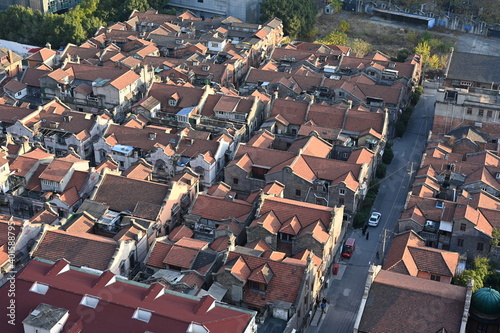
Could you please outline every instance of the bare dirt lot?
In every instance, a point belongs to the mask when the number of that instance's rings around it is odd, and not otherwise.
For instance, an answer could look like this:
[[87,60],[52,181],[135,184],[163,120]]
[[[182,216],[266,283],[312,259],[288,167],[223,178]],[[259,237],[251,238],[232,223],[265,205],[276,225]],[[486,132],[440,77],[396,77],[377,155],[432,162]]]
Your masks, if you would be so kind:
[[[351,40],[355,38],[359,38],[371,44],[373,50],[378,50],[390,56],[395,57],[400,50],[404,49],[413,50],[423,34],[428,30],[425,27],[407,23],[387,20],[377,16],[373,16],[357,13],[343,11],[333,15],[322,14],[318,19],[317,27],[318,29],[318,39],[322,38],[331,31],[337,29],[340,21],[344,20],[350,23],[350,28],[347,34]],[[458,40],[460,34],[438,32],[430,31],[432,38],[442,41],[451,46]]]
[[360,38],[372,45],[373,50],[378,50],[390,56],[396,56],[401,49],[413,50],[423,34],[427,31],[431,34],[432,38],[443,42],[443,44],[454,46],[457,51],[468,52],[497,56],[500,52],[500,39],[496,38],[491,38],[465,33],[447,30],[437,30],[433,29],[429,30],[426,27],[402,22],[386,20],[380,17],[371,15],[342,11],[333,15],[321,14],[317,22],[318,34],[317,39],[324,37],[327,33],[338,28],[338,24],[342,19],[350,23],[350,29],[347,33],[350,39]]

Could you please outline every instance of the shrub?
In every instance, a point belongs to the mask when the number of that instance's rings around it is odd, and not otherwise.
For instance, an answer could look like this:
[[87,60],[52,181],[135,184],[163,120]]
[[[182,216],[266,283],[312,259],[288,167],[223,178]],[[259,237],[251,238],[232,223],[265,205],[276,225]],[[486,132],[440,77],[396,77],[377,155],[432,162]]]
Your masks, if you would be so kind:
[[359,209],[354,218],[353,225],[354,228],[362,228],[365,224],[369,217],[371,209],[371,205],[369,208]]
[[382,162],[387,165],[391,163],[394,157],[394,153],[392,149],[392,145],[387,144],[384,150],[384,153],[382,157]]
[[395,130],[395,135],[398,137],[402,137],[404,134],[406,130],[406,125],[400,121],[396,123]]
[[376,177],[380,179],[382,179],[386,176],[387,170],[387,165],[383,163],[380,163],[377,168],[376,171]]

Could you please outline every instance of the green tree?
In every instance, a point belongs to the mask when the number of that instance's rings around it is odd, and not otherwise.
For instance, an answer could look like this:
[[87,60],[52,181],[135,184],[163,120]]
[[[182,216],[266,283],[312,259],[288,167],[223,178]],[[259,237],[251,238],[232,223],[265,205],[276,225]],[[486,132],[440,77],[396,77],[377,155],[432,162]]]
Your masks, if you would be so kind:
[[372,45],[360,38],[356,38],[350,42],[349,45],[352,51],[352,52],[357,55],[355,56],[362,57],[372,51]]
[[474,285],[473,289],[474,291],[483,287],[486,279],[488,275],[494,274],[494,272],[492,271],[489,259],[484,257],[477,257],[473,262],[472,269],[466,270],[454,279],[454,284],[463,286],[467,286],[469,279],[474,279]]
[[168,3],[168,0],[148,0],[149,7],[157,10],[162,13],[163,13]]
[[384,153],[382,157],[382,162],[387,165],[391,163],[394,157],[394,153],[392,149],[392,144],[387,143],[386,147],[384,149]]
[[120,21],[125,20],[129,17],[132,11],[135,10],[142,12],[147,10],[149,9],[149,5],[147,0],[125,0],[121,8],[121,17]]
[[492,250],[499,246],[500,244],[500,229],[496,228],[494,228],[492,232],[491,246]]
[[341,1],[339,0],[333,0],[330,4],[331,7],[334,13],[339,12],[342,10],[343,5]]
[[319,43],[331,45],[339,45],[343,46],[347,45],[348,41],[348,37],[346,33],[337,30],[333,30],[324,37],[324,38],[317,41],[315,42]]
[[428,61],[431,54],[431,50],[428,42],[424,40],[418,43],[418,44],[415,48],[415,52],[421,55],[423,63],[426,64]]
[[343,32],[348,32],[350,29],[351,28],[350,23],[345,20],[341,20],[339,23],[338,31],[339,30]]
[[276,17],[280,18],[283,22],[284,28],[284,32],[292,37],[305,36],[313,30],[316,23],[317,6],[312,0],[263,0],[260,6],[262,21],[266,21]]
[[431,69],[439,69],[441,65],[441,60],[439,56],[435,54],[433,55],[431,55],[428,60],[428,64]]
[[383,163],[380,163],[377,168],[376,171],[376,177],[380,179],[382,179],[386,176],[387,170],[387,165]]

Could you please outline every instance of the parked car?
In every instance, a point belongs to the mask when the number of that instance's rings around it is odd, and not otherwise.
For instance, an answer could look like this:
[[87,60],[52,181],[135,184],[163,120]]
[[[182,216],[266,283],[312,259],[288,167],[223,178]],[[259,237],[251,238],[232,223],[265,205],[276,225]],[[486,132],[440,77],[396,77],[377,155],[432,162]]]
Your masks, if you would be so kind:
[[353,238],[348,238],[345,243],[342,250],[342,257],[345,258],[351,258],[352,254],[354,253],[356,240]]
[[378,225],[381,218],[381,213],[377,212],[373,212],[368,221],[368,225],[374,227]]

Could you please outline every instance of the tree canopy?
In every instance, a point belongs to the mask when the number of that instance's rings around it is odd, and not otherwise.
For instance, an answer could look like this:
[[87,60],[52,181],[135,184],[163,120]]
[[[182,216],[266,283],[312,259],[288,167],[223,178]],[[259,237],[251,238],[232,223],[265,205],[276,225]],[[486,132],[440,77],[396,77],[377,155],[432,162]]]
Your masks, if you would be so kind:
[[80,44],[95,33],[99,27],[118,21],[126,20],[133,10],[144,11],[155,6],[161,6],[162,11],[167,4],[167,0],[83,0],[82,3],[65,13],[57,14],[43,14],[30,8],[17,5],[11,6],[0,12],[0,22],[10,22],[0,25],[0,38],[34,45],[43,46],[48,42],[55,47],[64,46],[69,43]]
[[314,28],[317,18],[316,19],[317,9],[316,4],[310,0],[263,0],[260,6],[261,10],[261,17],[263,21],[266,21],[276,17],[280,18],[283,22],[284,30],[285,34],[289,35],[293,38],[300,36],[307,36]]
[[500,291],[500,274],[496,272],[496,265],[491,261],[487,258],[483,257],[479,257],[474,260],[471,269],[466,270],[454,279],[454,284],[463,286],[467,286],[468,280],[473,278],[474,282],[474,286],[473,289],[474,291],[483,287],[487,286]]

